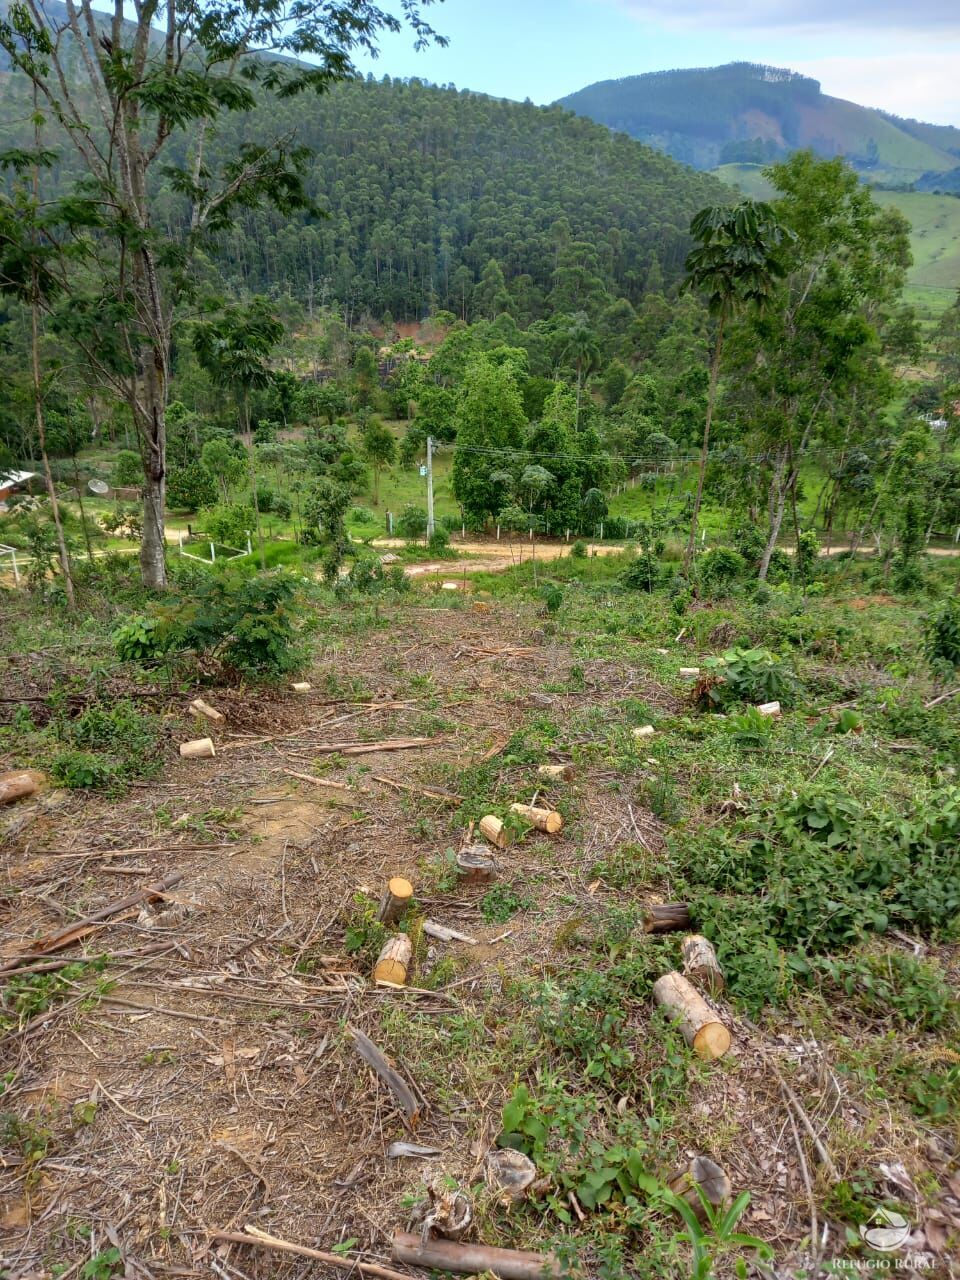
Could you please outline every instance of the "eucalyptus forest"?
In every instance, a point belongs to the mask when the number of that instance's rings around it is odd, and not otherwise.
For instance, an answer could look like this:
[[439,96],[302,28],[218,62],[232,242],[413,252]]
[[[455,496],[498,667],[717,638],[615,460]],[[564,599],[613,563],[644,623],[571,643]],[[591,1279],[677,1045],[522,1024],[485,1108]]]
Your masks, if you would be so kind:
[[443,50],[443,5],[292,0],[5,1],[0,6],[0,1174],[0,1277],[32,1277],[543,1277],[810,1277],[864,1269],[952,1276],[960,1234],[960,295],[915,308],[909,289],[912,226],[842,157],[788,149],[765,169],[762,201],[572,111],[357,70],[389,38]]

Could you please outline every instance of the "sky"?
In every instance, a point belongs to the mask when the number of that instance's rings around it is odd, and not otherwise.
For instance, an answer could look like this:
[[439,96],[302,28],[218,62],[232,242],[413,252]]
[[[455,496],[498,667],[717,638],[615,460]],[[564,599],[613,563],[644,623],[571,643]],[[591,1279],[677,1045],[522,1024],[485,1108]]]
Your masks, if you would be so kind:
[[449,46],[415,53],[409,33],[383,41],[381,57],[362,66],[378,75],[411,76],[515,99],[547,103],[596,81],[666,69],[718,65],[732,61],[759,62],[800,71],[821,81],[823,92],[905,116],[960,126],[960,0],[733,0],[665,0],[660,5],[641,0],[447,0],[426,10],[433,27],[449,38]]

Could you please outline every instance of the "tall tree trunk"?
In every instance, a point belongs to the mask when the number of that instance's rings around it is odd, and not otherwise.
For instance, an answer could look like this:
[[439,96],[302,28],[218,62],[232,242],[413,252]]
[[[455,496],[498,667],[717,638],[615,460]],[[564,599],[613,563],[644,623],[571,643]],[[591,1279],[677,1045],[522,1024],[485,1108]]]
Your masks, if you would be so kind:
[[249,393],[245,390],[242,394],[241,404],[242,426],[244,441],[248,451],[248,470],[255,520],[259,559],[261,571],[266,570],[264,542],[257,489],[258,480],[254,445],[250,423]]
[[51,506],[55,527],[59,559],[64,578],[65,590],[69,607],[75,610],[76,602],[72,571],[65,541],[59,505],[52,476],[46,445],[42,387],[39,356],[39,334],[36,272],[34,270],[31,310],[31,335],[32,381],[35,423],[44,473],[44,480]]
[[77,457],[75,453],[72,458],[72,465],[79,509],[81,525],[89,561],[93,561],[93,550],[86,518],[83,502],[81,483]]
[[[69,607],[75,610],[76,602],[72,571],[66,545],[58,502],[46,447],[45,423],[39,349],[39,310],[40,294],[38,272],[35,263],[31,270],[31,348],[32,384],[35,423],[43,467],[45,484],[50,502],[55,527],[59,559],[64,578],[65,590]],[[38,92],[35,84],[33,93],[35,149],[39,152],[41,141],[41,118],[38,111]],[[39,207],[39,165],[34,163],[32,171],[32,183],[34,206]]]
[[711,429],[715,406],[727,311],[727,306],[724,302],[719,315],[717,336],[711,365],[706,415],[699,464],[697,485],[691,521],[690,532],[684,558],[684,572],[688,574],[692,569],[696,551],[696,541],[699,513],[701,508]]
[[760,563],[758,576],[760,581],[765,582],[768,574],[771,558],[779,537],[785,511],[788,485],[784,483],[784,472],[786,468],[786,451],[782,451],[778,457],[771,485],[769,505],[769,528],[768,537]]

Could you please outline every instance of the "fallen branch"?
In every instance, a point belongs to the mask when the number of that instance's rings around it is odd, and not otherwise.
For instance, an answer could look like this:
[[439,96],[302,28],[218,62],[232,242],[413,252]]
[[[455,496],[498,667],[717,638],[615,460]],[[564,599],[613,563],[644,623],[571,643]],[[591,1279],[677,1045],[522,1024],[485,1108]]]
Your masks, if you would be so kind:
[[924,704],[924,709],[929,710],[943,702],[952,698],[960,693],[960,687],[956,687],[932,699]]
[[360,791],[367,793],[367,788],[356,788],[347,784],[318,777],[314,775],[286,769],[281,769],[283,774],[309,783],[316,786],[327,787],[333,789],[351,792]]
[[377,775],[372,775],[374,780],[395,789],[420,794],[431,799],[443,800],[458,804],[463,803],[464,797],[438,788],[407,783]]
[[0,966],[0,974],[9,972],[40,955],[44,955],[66,948],[96,930],[98,926],[112,917],[126,910],[163,897],[165,892],[183,879],[184,873],[179,870],[169,873],[156,883],[146,886],[122,899],[117,900],[79,920],[74,924],[47,938],[38,940],[25,952],[13,957]]
[[422,932],[428,936],[444,942],[456,941],[471,945],[477,945],[477,939],[453,929],[444,926],[432,920],[428,919],[422,923]]
[[[309,744],[311,752],[316,755],[331,754],[355,755],[369,753],[412,749],[441,744],[446,740],[441,737],[413,737],[368,741],[349,740],[341,742],[324,742]],[[302,737],[304,733],[288,733],[264,738],[226,743],[221,747],[221,751],[233,750],[262,744],[287,738]]]
[[412,1280],[408,1273],[400,1273],[389,1268],[289,1242],[270,1235],[248,1224],[242,1233],[211,1229],[208,1236],[212,1239],[289,1253],[319,1261],[342,1270],[378,1277],[382,1280]]
[[354,1046],[358,1054],[376,1073],[392,1092],[405,1112],[408,1127],[414,1132],[420,1116],[420,1106],[410,1087],[400,1074],[391,1066],[376,1045],[361,1031],[348,1025],[348,1029],[354,1040]]
[[420,1236],[406,1233],[398,1233],[393,1236],[392,1253],[394,1260],[417,1266],[467,1274],[484,1274],[489,1272],[503,1280],[544,1280],[549,1277],[558,1278],[563,1274],[556,1256],[439,1239],[429,1239],[422,1241]]

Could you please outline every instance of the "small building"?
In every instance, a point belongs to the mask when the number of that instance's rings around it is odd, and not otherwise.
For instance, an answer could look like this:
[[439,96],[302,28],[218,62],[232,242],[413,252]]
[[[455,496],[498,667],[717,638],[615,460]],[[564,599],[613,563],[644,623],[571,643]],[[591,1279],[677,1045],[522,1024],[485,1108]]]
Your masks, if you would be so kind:
[[4,502],[10,497],[29,488],[30,481],[36,478],[36,473],[16,470],[3,473],[0,473],[0,503]]

